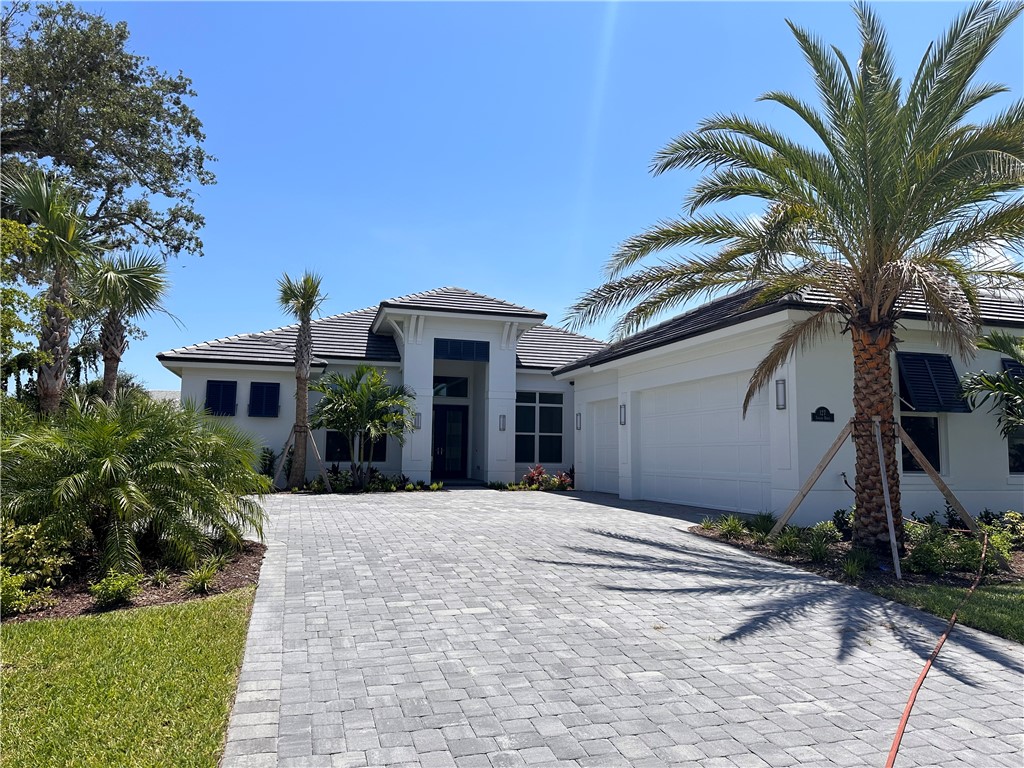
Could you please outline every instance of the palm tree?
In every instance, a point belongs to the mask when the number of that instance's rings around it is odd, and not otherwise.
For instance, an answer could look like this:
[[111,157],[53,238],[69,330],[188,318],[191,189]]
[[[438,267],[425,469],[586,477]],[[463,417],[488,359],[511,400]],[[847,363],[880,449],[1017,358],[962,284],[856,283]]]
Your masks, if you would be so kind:
[[[567,322],[576,328],[625,309],[613,328],[617,337],[633,332],[667,309],[732,288],[760,286],[751,307],[806,290],[824,298],[823,306],[784,332],[751,376],[743,408],[794,352],[836,331],[849,332],[853,346],[856,471],[855,541],[859,545],[881,545],[888,539],[880,466],[871,417],[881,417],[886,471],[899,539],[902,543],[891,363],[895,331],[911,301],[922,302],[940,339],[963,357],[973,354],[978,322],[978,290],[1020,286],[1024,278],[1019,259],[1009,268],[980,255],[1007,248],[1020,253],[1024,229],[1024,102],[1019,100],[986,121],[967,122],[971,110],[1007,88],[973,82],[984,60],[1022,9],[1021,5],[986,2],[969,7],[955,20],[946,35],[928,48],[907,90],[897,78],[884,30],[868,5],[856,4],[862,50],[856,62],[789,22],[813,74],[822,110],[786,92],[771,92],[760,97],[794,112],[817,138],[817,146],[804,146],[762,122],[730,113],[711,117],[658,152],[651,168],[656,175],[677,168],[705,169],[688,198],[686,217],[662,222],[623,243],[607,264],[606,283],[586,293],[569,311]],[[747,197],[765,202],[760,217],[704,213],[705,205]],[[645,257],[678,246],[695,247],[694,253],[642,266]]]
[[294,432],[294,448],[288,482],[288,487],[301,487],[305,481],[307,448],[309,425],[308,402],[308,387],[312,356],[312,343],[311,320],[313,313],[317,312],[327,297],[321,293],[322,276],[307,271],[299,279],[293,280],[286,272],[278,282],[279,293],[278,300],[281,308],[299,320],[299,325],[295,345],[296,404]]
[[40,361],[37,380],[41,412],[51,416],[58,410],[65,386],[69,355],[70,317],[70,280],[88,260],[100,250],[99,241],[88,227],[85,206],[71,188],[58,179],[50,179],[43,171],[34,171],[24,176],[15,178],[6,185],[5,196],[15,211],[36,229],[36,240],[40,247],[32,257],[33,265],[41,272],[48,275],[49,284],[40,332]]
[[1002,435],[1008,439],[1024,431],[1024,337],[1017,337],[1005,332],[996,331],[978,340],[978,348],[1001,353],[1016,364],[1010,369],[994,373],[980,372],[967,374],[962,381],[965,394],[973,406],[977,407],[993,400],[992,410],[999,410],[998,424]]
[[100,348],[104,364],[103,375],[103,400],[109,404],[116,397],[119,367],[122,357],[128,346],[126,324],[131,320],[147,316],[157,311],[165,311],[161,301],[169,286],[166,267],[162,260],[143,253],[137,252],[99,260],[87,270],[86,281],[90,303],[104,310],[99,337]]
[[321,393],[322,397],[315,407],[311,422],[313,428],[336,430],[346,437],[350,448],[353,480],[357,487],[364,488],[372,467],[372,443],[392,436],[404,444],[405,436],[412,429],[411,402],[414,397],[412,391],[403,385],[389,385],[382,371],[366,364],[357,366],[351,374],[333,372],[320,378],[309,386],[311,390]]
[[6,469],[3,513],[20,522],[41,522],[56,535],[82,545],[81,532],[86,529],[99,550],[101,567],[110,571],[141,572],[143,545],[149,541],[164,558],[189,567],[211,553],[215,538],[239,547],[249,531],[261,536],[265,514],[257,497],[269,490],[269,480],[254,469],[259,450],[254,437],[188,403],[182,408],[129,390],[108,404],[97,398],[84,401],[71,396],[65,416],[4,439]]

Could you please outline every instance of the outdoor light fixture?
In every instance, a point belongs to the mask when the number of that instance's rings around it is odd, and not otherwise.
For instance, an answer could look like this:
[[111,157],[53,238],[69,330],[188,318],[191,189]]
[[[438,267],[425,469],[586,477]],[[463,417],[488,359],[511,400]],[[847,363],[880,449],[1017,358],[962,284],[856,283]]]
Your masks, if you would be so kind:
[[421,429],[422,423],[422,413],[417,411],[414,415],[413,425],[415,429]]
[[776,409],[779,410],[785,410],[787,406],[786,393],[786,382],[783,378],[775,381],[775,387]]
[[499,431],[506,431],[506,414],[500,414],[498,424]]
[[577,431],[581,431],[582,421],[582,415],[579,411],[575,415],[575,428]]
[[619,405],[619,425],[626,425],[626,406],[624,403]]

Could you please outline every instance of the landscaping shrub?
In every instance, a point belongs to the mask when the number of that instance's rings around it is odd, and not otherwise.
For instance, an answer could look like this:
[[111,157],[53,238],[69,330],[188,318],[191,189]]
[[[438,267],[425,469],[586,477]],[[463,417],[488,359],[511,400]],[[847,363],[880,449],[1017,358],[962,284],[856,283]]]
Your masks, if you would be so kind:
[[[904,566],[909,572],[936,575],[941,575],[949,571],[974,573],[979,569],[982,546],[981,541],[972,535],[949,530],[936,523],[929,526],[908,526],[909,553],[904,560]],[[999,569],[998,554],[1008,559],[1010,552],[1010,538],[1001,527],[987,525],[982,527],[989,535],[989,549],[985,565],[985,572],[994,572]]]
[[714,530],[717,526],[717,518],[709,515],[703,517],[699,524],[700,528],[707,531]]
[[103,570],[141,574],[141,547],[148,546],[168,561],[189,565],[210,554],[214,537],[240,543],[248,531],[261,535],[265,514],[256,496],[269,490],[269,480],[256,471],[257,445],[251,436],[189,405],[183,408],[130,393],[108,404],[98,400],[83,402],[73,398],[63,415],[10,438],[5,454],[4,514],[19,523],[44,523],[44,529],[80,545],[84,530],[98,549]]
[[151,583],[156,587],[161,588],[166,588],[170,583],[170,574],[166,569],[162,568],[156,570],[151,574],[150,579]]
[[772,543],[773,550],[780,555],[786,556],[795,554],[800,548],[802,542],[801,533],[798,528],[791,526],[786,526],[783,530],[774,540]]
[[208,561],[189,571],[183,581],[184,590],[197,594],[205,594],[209,592],[217,575],[218,569],[216,563]]
[[767,511],[758,513],[744,523],[746,527],[752,534],[762,534],[766,536],[771,532],[778,520],[776,516],[770,512]]
[[258,470],[261,474],[269,478],[273,478],[277,455],[270,447],[263,447],[260,453]]
[[63,582],[64,576],[62,569],[73,562],[67,542],[55,540],[43,533],[41,524],[33,524],[15,525],[6,515],[0,525],[0,550],[2,554],[4,566],[13,574],[21,575],[24,579],[24,587],[29,590],[37,588],[57,586]]
[[746,530],[743,520],[738,516],[734,514],[730,514],[723,517],[718,520],[717,527],[719,533],[724,539],[731,540],[737,539],[741,537],[745,534]]
[[817,563],[825,562],[829,558],[830,552],[830,544],[828,540],[824,538],[816,536],[812,536],[807,545],[807,554],[811,561]]
[[854,507],[848,509],[840,509],[836,510],[833,516],[833,523],[835,527],[844,541],[849,541],[852,539],[853,527]]
[[0,567],[0,614],[23,613],[41,609],[52,605],[57,601],[51,595],[51,587],[46,587],[33,591],[25,589],[26,579],[25,574],[15,574],[5,567]]
[[547,476],[546,470],[539,464],[529,469],[522,479],[522,485],[532,489],[539,489]]
[[117,572],[111,572],[99,582],[92,584],[89,588],[89,592],[93,597],[97,608],[106,609],[129,603],[135,597],[141,592],[141,583],[142,579],[140,575]]
[[859,581],[867,569],[875,565],[875,556],[866,550],[856,549],[850,552],[842,562],[842,569],[845,577],[854,582]]
[[842,535],[833,522],[829,521],[824,521],[818,523],[811,527],[810,532],[810,537],[812,541],[816,539],[823,541],[828,544],[832,544],[837,543],[842,540]]

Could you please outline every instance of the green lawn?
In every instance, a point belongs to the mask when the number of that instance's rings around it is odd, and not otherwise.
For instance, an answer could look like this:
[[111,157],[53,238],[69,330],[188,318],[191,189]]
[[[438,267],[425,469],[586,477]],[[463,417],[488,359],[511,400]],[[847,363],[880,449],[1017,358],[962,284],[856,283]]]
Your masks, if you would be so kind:
[[[958,614],[958,623],[1024,643],[1024,583],[980,586],[963,609]],[[895,601],[914,606],[947,619],[960,602],[966,592],[965,588],[942,586],[903,586],[882,588],[875,590],[882,596]]]
[[0,726],[0,763],[4,768],[50,766],[199,766],[213,768],[219,761],[242,654],[255,589],[249,588],[214,597],[173,606],[153,607],[79,618],[10,624],[2,626],[2,682],[3,720]]

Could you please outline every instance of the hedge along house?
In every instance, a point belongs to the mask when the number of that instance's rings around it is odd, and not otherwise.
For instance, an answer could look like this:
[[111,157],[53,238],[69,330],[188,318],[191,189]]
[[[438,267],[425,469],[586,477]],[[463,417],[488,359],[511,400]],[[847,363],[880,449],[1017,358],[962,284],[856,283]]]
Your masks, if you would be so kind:
[[[556,380],[574,383],[577,436],[575,460],[577,489],[616,493],[623,499],[647,499],[752,513],[769,510],[781,515],[852,415],[853,361],[849,338],[841,334],[798,353],[777,374],[771,386],[757,394],[743,419],[741,406],[751,373],[783,331],[824,304],[813,296],[794,296],[754,309],[744,309],[754,292],[747,290],[718,299],[555,370]],[[971,362],[954,358],[938,346],[921,308],[904,321],[893,363],[896,413],[903,427],[970,512],[1024,508],[1024,434],[1007,441],[997,432],[996,415],[985,408],[972,412],[961,396],[959,379],[965,372],[1010,367],[997,353],[981,351]],[[853,504],[853,494],[843,479],[854,485],[854,448],[848,440],[796,513],[793,523],[804,524],[830,518],[833,511]],[[901,484],[903,511],[923,514],[945,508],[942,496],[904,447]],[[981,300],[982,334],[997,329],[1024,334],[1024,304],[1019,298],[987,296]]]
[[[543,324],[545,313],[459,288],[443,288],[383,301],[375,307],[313,320],[312,327],[314,361],[310,380],[327,371],[351,372],[355,365],[366,363],[385,370],[391,384],[406,384],[415,394],[415,428],[403,445],[392,439],[372,446],[374,464],[385,473],[403,473],[414,481],[473,479],[482,482],[509,482],[521,477],[531,465],[542,463],[549,471],[566,470],[574,464],[573,394],[570,382],[553,378],[551,371],[605,347],[601,342]],[[170,350],[157,356],[164,366],[181,377],[181,399],[192,401],[260,436],[266,446],[280,453],[293,425],[295,387],[294,350],[297,324],[272,330],[230,337]],[[320,430],[312,433],[324,463],[344,466],[350,462],[348,442],[336,433]],[[319,473],[311,455],[308,465],[309,476]]]

